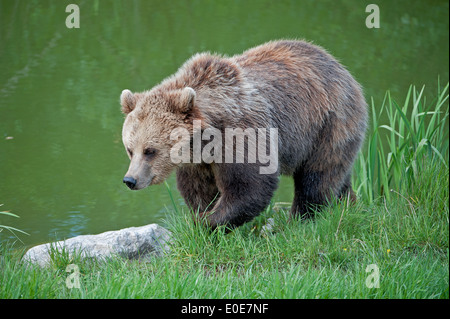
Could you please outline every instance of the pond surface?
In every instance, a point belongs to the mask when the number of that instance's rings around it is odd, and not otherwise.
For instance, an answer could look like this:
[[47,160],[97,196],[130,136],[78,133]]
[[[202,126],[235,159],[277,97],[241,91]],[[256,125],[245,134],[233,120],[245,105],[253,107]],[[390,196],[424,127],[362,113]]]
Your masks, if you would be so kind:
[[[18,214],[20,219],[0,216],[0,225],[8,225],[27,231],[31,236],[17,235],[26,246],[83,234],[94,233],[157,222],[162,224],[166,214],[173,213],[170,197],[165,185],[155,186],[136,192],[129,191],[121,181],[129,163],[121,141],[122,115],[120,111],[119,96],[122,90],[142,91],[150,88],[172,73],[193,54],[202,50],[232,55],[269,40],[284,38],[304,38],[324,47],[344,64],[364,87],[366,96],[379,104],[388,88],[399,101],[403,99],[410,84],[427,85],[426,95],[434,97],[439,75],[442,85],[448,81],[449,36],[448,1],[191,1],[0,1],[0,205],[0,209]],[[368,29],[365,24],[366,16],[365,7],[374,2],[380,7],[380,29]],[[66,29],[66,5],[77,3],[80,9],[80,29]],[[283,178],[273,201],[291,201],[294,194],[290,178]],[[173,173],[167,182],[179,204],[183,202],[176,189]],[[0,235],[0,240],[15,238],[4,230]]]

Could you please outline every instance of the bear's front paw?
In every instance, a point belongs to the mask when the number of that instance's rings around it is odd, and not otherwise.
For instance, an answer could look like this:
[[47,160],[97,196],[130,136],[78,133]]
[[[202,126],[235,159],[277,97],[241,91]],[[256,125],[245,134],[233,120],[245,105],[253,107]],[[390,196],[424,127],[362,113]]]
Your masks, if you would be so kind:
[[197,224],[202,225],[209,227],[213,229],[217,227],[218,224],[217,223],[214,217],[214,212],[209,211],[205,211],[205,212],[194,213],[193,216],[194,223],[197,225]]
[[196,225],[198,224],[203,225],[207,225],[209,224],[207,216],[208,216],[209,212],[196,212],[198,213],[193,213],[193,220]]

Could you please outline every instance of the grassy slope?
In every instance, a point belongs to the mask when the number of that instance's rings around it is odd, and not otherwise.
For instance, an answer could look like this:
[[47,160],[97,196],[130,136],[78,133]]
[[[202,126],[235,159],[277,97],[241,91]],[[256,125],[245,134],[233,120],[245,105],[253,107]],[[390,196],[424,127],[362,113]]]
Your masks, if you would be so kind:
[[[392,193],[393,200],[388,204],[381,199],[369,205],[360,203],[347,207],[347,203],[335,203],[320,213],[314,222],[289,221],[283,211],[276,212],[271,207],[254,221],[228,234],[220,230],[210,233],[203,228],[195,226],[187,215],[171,213],[166,226],[174,232],[174,242],[171,254],[148,263],[113,260],[107,263],[90,263],[60,258],[51,269],[44,270],[27,268],[18,262],[19,256],[4,256],[0,260],[0,298],[66,298],[70,297],[93,298],[449,298],[449,252],[448,248],[449,226],[448,182],[449,170],[438,162],[434,167],[428,167],[419,176],[414,185],[402,194]],[[81,289],[68,289],[65,284],[68,274],[64,271],[68,263],[76,263],[81,269]],[[366,266],[376,264],[380,272],[380,288],[370,288],[366,287],[366,281],[371,272],[366,272]],[[266,235],[260,234],[261,226],[269,216],[275,219],[273,233]]]

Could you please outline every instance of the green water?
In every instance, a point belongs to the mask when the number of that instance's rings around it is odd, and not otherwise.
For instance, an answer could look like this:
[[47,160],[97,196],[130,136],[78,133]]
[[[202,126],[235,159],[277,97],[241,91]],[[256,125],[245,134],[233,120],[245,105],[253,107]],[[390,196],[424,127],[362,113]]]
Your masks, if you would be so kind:
[[[20,215],[20,219],[0,216],[0,224],[12,226],[28,232],[31,236],[19,235],[20,240],[29,245],[82,234],[95,233],[156,222],[161,223],[172,206],[165,185],[155,186],[136,192],[129,191],[122,182],[129,163],[121,142],[121,128],[123,120],[119,104],[119,94],[126,88],[136,91],[148,89],[172,73],[194,53],[205,50],[232,55],[269,40],[281,38],[304,38],[323,46],[343,63],[363,86],[367,97],[373,97],[379,104],[387,88],[401,101],[410,83],[427,86],[427,96],[434,97],[438,75],[443,83],[448,81],[449,35],[449,5],[446,1],[176,1],[0,1],[0,205],[0,211],[7,210]],[[380,29],[368,29],[365,25],[367,14],[365,8],[368,3],[377,3],[380,9]],[[80,9],[80,29],[66,29],[66,5],[77,3]],[[291,201],[293,189],[291,179],[283,178],[274,201]],[[177,192],[173,173],[168,182],[178,203],[184,203]],[[4,230],[0,235],[0,240],[15,238]]]

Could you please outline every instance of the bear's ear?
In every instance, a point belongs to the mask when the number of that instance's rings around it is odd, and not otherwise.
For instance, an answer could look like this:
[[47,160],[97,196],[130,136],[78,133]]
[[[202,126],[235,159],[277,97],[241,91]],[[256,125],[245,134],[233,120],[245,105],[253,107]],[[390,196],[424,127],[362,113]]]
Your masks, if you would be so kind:
[[184,112],[189,112],[193,107],[196,94],[195,90],[190,87],[185,87],[181,92],[179,100],[178,109],[179,111]]
[[121,105],[121,109],[124,114],[128,114],[129,113],[135,108],[136,104],[136,99],[134,95],[130,90],[126,89],[122,91],[120,98]]

